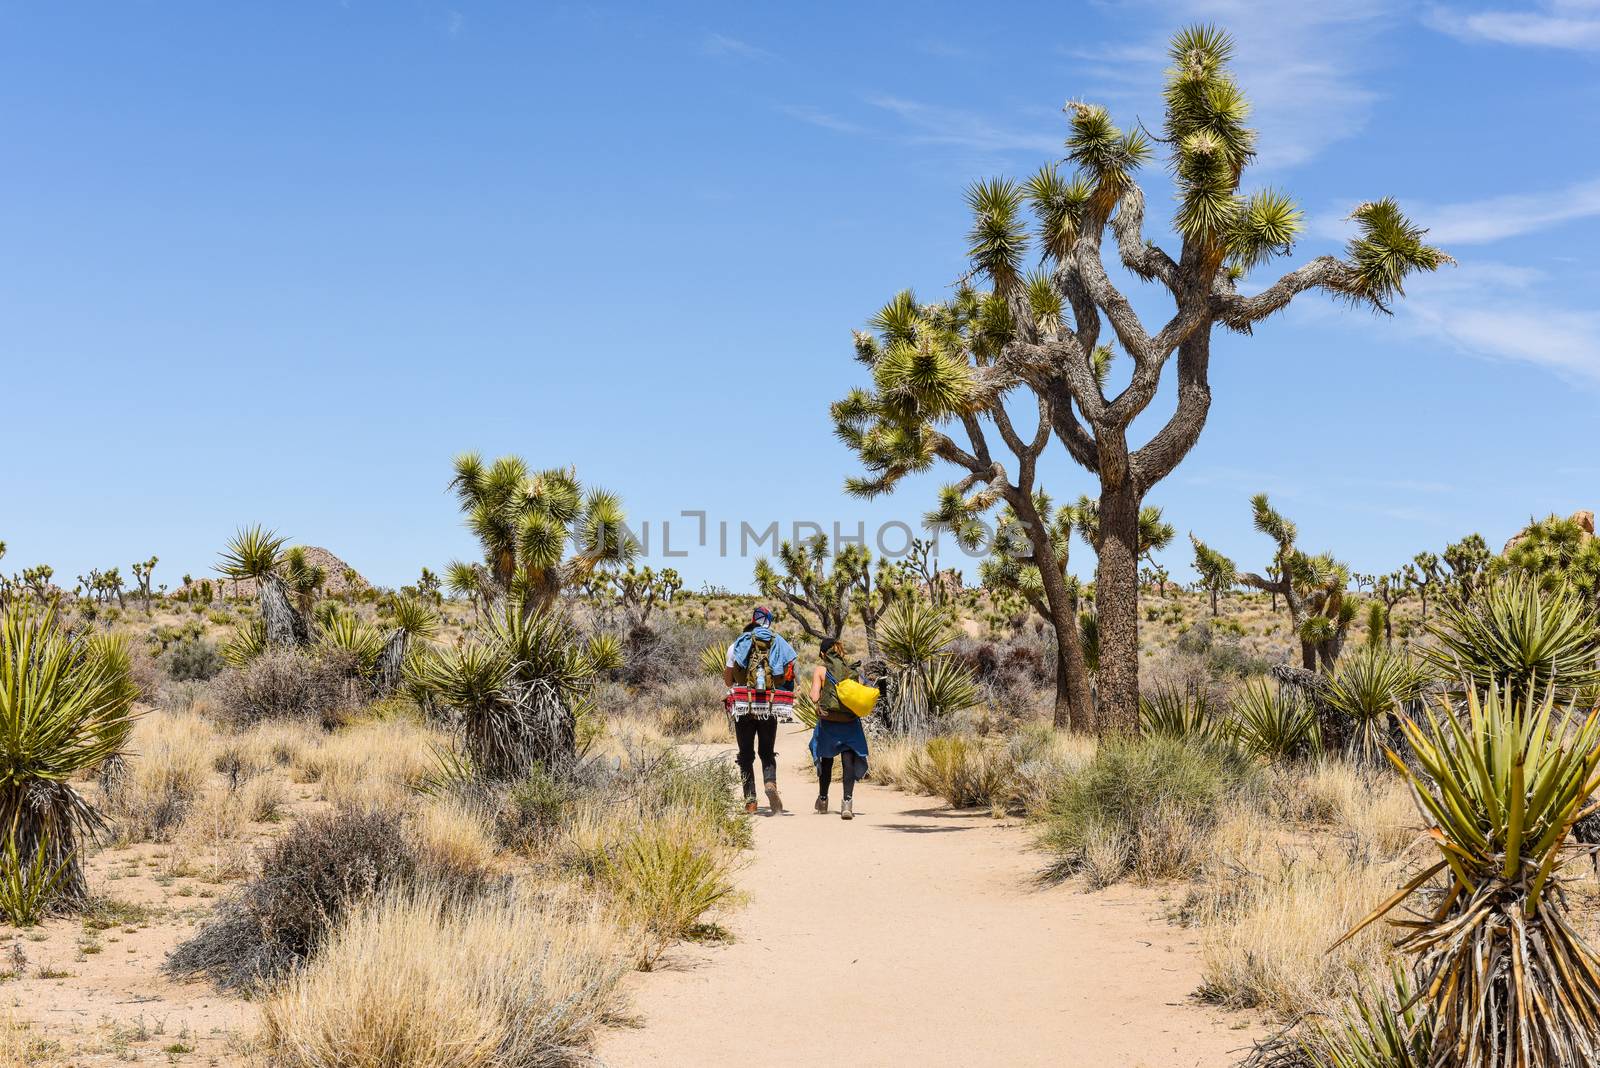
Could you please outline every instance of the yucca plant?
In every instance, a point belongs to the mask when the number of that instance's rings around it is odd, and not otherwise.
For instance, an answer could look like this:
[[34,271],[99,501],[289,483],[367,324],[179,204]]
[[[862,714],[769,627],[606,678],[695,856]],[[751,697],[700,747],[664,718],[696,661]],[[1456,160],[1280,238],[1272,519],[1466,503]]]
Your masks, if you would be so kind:
[[1231,702],[1229,734],[1249,753],[1274,759],[1294,759],[1307,757],[1321,751],[1321,736],[1314,708],[1296,692],[1280,688],[1275,691],[1265,680],[1255,679],[1243,685]]
[[1416,895],[1437,875],[1444,878],[1443,893],[1431,896],[1415,918],[1392,921],[1407,932],[1398,947],[1414,956],[1422,1000],[1434,1018],[1434,1046],[1429,1068],[1508,1066],[1536,1068],[1597,1063],[1600,1051],[1600,958],[1570,921],[1560,878],[1564,845],[1600,780],[1600,712],[1591,712],[1575,725],[1571,709],[1557,706],[1551,694],[1520,697],[1509,684],[1501,689],[1468,689],[1462,711],[1441,699],[1421,723],[1404,718],[1401,725],[1415,757],[1413,766],[1387,750],[1390,761],[1411,786],[1441,857],[1348,933],[1346,939]]
[[416,657],[408,669],[409,679],[455,712],[468,756],[485,777],[500,780],[521,778],[537,762],[556,775],[568,773],[577,759],[577,720],[588,712],[590,695],[604,652],[582,644],[570,622],[552,613],[525,614],[521,603],[511,599],[500,605],[476,638],[459,648]]
[[1433,1018],[1426,1003],[1419,1002],[1412,980],[1402,965],[1395,965],[1386,986],[1378,986],[1356,994],[1331,1022],[1317,1022],[1313,1027],[1313,1039],[1300,1043],[1301,1053],[1319,1068],[1431,1068],[1436,1063]]
[[1509,687],[1513,699],[1520,702],[1531,694],[1542,696],[1553,686],[1556,702],[1574,701],[1600,684],[1600,623],[1579,596],[1563,585],[1547,592],[1527,576],[1515,576],[1496,582],[1466,606],[1448,603],[1427,627],[1438,643],[1423,650],[1422,656],[1448,679],[1469,679],[1475,687]]
[[1426,676],[1406,657],[1380,645],[1368,647],[1340,661],[1323,692],[1323,700],[1330,710],[1349,719],[1351,726],[1348,736],[1349,757],[1368,763],[1379,763],[1391,717],[1402,714],[1404,703],[1417,699],[1426,683]]
[[1210,698],[1203,692],[1194,692],[1172,687],[1161,687],[1141,698],[1140,707],[1141,732],[1147,736],[1163,736],[1207,742],[1217,741],[1223,733],[1224,722]]
[[104,827],[102,818],[72,784],[81,775],[120,753],[128,735],[137,690],[132,680],[130,655],[120,636],[71,634],[64,629],[53,605],[41,608],[22,602],[9,607],[0,621],[0,830],[8,842],[5,863],[27,863],[54,884],[56,905],[77,908],[87,899],[79,852],[80,836],[95,834]]
[[380,636],[380,649],[371,673],[375,692],[381,695],[391,692],[401,682],[408,657],[412,655],[417,641],[428,642],[439,632],[440,618],[434,607],[416,597],[400,596],[391,603],[389,617],[390,629],[387,637]]
[[225,661],[234,668],[242,667],[254,660],[265,652],[268,646],[266,623],[259,618],[243,621],[222,646],[221,653]]
[[286,539],[258,525],[240,529],[228,543],[217,564],[220,573],[237,581],[254,580],[256,585],[266,643],[283,647],[309,644],[310,636],[309,622],[291,600],[289,588],[280,571],[287,556],[283,549]]
[[333,613],[318,627],[315,650],[325,656],[331,654],[344,658],[348,662],[351,673],[366,680],[373,676],[385,644],[383,633],[351,612],[342,611]]
[[722,678],[725,667],[728,643],[722,642],[714,642],[701,650],[698,656],[698,665],[701,672],[708,677]]
[[890,672],[883,721],[891,731],[921,736],[953,714],[977,704],[979,694],[972,673],[952,659],[947,648],[960,632],[949,612],[918,598],[910,597],[899,600],[882,621],[881,644]]

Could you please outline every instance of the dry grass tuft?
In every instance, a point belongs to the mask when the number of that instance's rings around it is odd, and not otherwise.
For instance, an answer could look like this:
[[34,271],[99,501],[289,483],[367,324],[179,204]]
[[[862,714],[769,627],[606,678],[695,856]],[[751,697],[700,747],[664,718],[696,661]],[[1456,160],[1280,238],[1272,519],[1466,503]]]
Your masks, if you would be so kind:
[[114,822],[118,844],[170,840],[210,778],[214,732],[209,723],[198,715],[155,710],[136,720],[120,767],[105,778],[105,810]]
[[398,808],[410,804],[416,788],[438,769],[438,753],[449,749],[449,740],[445,734],[410,720],[394,719],[385,721],[359,723],[327,737],[319,748],[305,754],[299,766],[306,779],[318,783],[323,799],[339,807],[372,808]]
[[527,1068],[584,1063],[595,1029],[621,1009],[620,981],[626,968],[616,932],[597,911],[568,912],[499,899],[456,906],[426,890],[414,896],[392,896],[357,908],[306,967],[265,1002],[266,1045],[275,1062],[288,1068],[346,1068],[365,1064],[406,1068]]
[[1285,1019],[1326,1007],[1330,999],[1349,995],[1387,973],[1391,935],[1377,924],[1336,949],[1329,948],[1406,879],[1407,860],[1357,835],[1311,837],[1287,833],[1276,819],[1259,811],[1237,810],[1218,826],[1213,845],[1217,857],[1188,905],[1189,916],[1203,926],[1201,996],[1234,1008],[1263,1008]]
[[497,844],[494,829],[482,813],[460,801],[442,798],[423,805],[413,817],[411,828],[419,850],[432,857],[439,866],[447,870],[470,872],[487,872],[494,867]]

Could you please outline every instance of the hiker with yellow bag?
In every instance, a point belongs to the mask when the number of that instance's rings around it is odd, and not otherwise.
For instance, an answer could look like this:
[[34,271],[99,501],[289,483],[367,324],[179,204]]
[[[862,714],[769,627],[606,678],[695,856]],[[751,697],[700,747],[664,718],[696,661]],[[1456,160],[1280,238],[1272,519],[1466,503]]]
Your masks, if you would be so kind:
[[868,745],[861,718],[871,713],[878,696],[878,690],[861,684],[856,678],[857,666],[849,661],[844,643],[837,639],[823,639],[821,646],[823,661],[813,672],[811,697],[819,710],[809,749],[816,765],[819,787],[815,811],[826,815],[835,756],[842,759],[843,793],[840,815],[845,820],[853,819],[853,791],[856,782],[868,773]]

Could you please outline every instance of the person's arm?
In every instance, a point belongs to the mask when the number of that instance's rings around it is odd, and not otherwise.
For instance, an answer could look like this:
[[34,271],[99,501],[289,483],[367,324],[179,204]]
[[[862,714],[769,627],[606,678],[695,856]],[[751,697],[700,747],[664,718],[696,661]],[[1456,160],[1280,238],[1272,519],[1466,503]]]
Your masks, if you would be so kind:
[[734,652],[737,641],[730,643],[727,649],[723,674],[725,685],[730,689],[734,686],[736,661]]
[[820,664],[815,667],[812,678],[811,695],[812,702],[820,701],[822,689],[826,676],[826,667]]

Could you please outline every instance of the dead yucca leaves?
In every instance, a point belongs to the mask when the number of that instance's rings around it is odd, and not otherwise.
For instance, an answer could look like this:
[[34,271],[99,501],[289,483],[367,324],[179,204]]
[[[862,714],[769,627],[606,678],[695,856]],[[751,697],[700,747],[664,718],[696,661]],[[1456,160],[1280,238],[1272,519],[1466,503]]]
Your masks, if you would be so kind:
[[1398,947],[1415,956],[1421,998],[1434,1029],[1432,1068],[1537,1068],[1592,1063],[1600,1056],[1600,958],[1570,923],[1559,878],[1561,849],[1600,779],[1600,712],[1571,727],[1551,696],[1521,703],[1492,689],[1481,695],[1469,689],[1463,716],[1442,702],[1438,711],[1429,709],[1425,726],[1403,719],[1402,726],[1421,771],[1413,770],[1391,752],[1388,758],[1413,787],[1442,858],[1370,914],[1346,938],[1395,909],[1438,874],[1448,873],[1443,897],[1431,911],[1393,923],[1409,931]]

